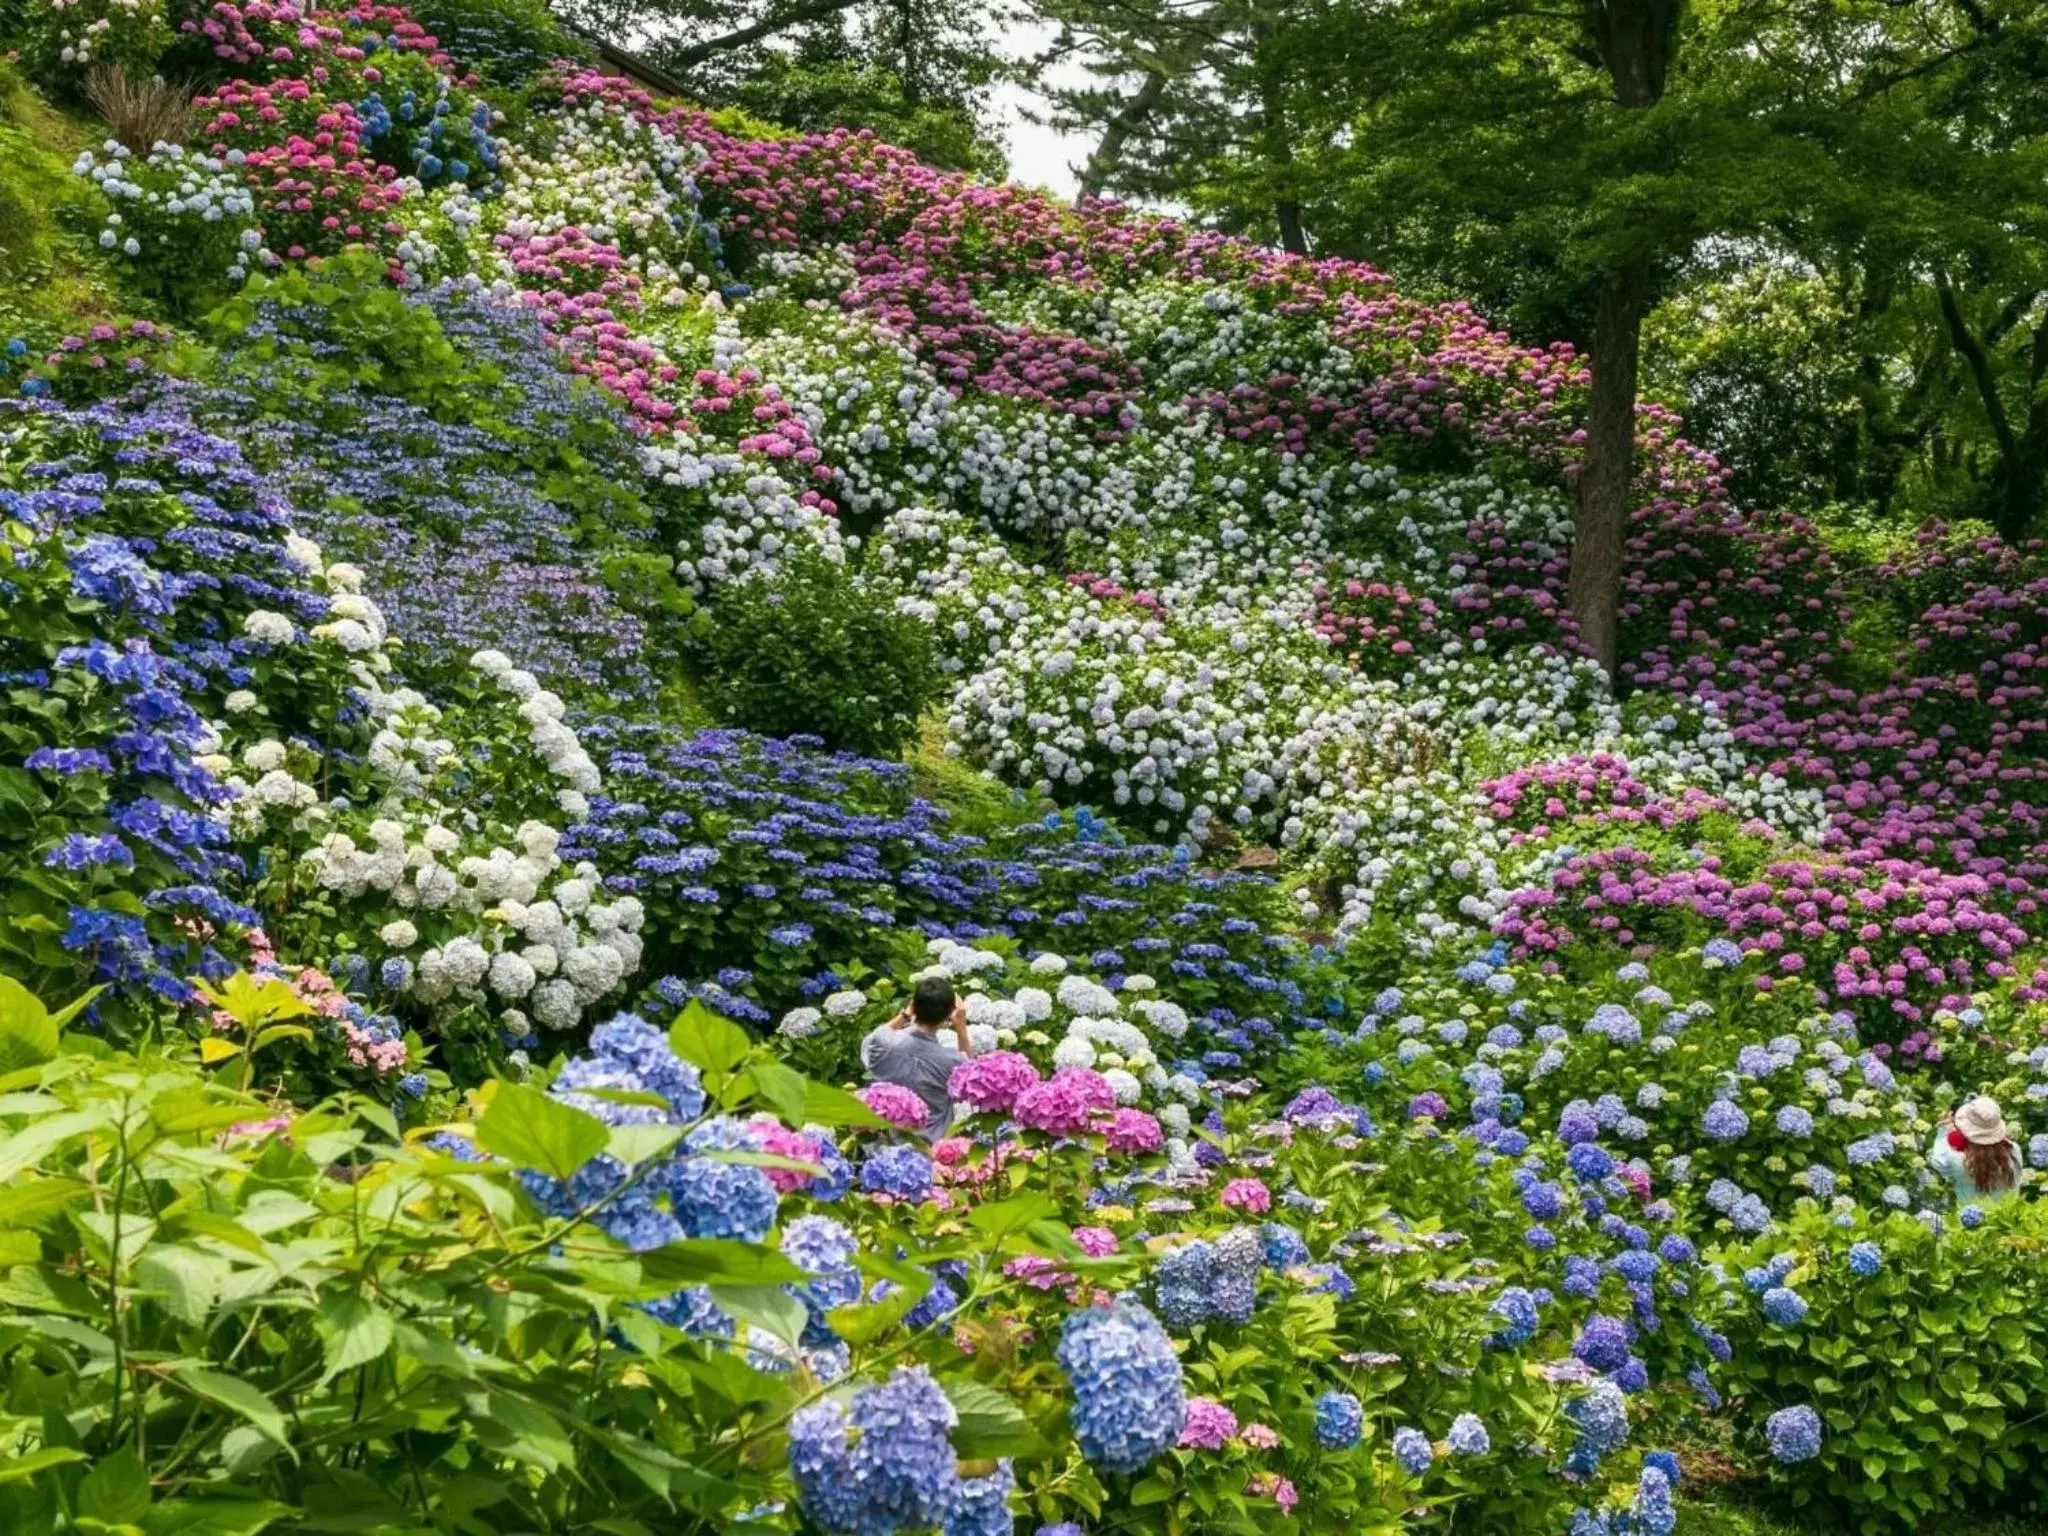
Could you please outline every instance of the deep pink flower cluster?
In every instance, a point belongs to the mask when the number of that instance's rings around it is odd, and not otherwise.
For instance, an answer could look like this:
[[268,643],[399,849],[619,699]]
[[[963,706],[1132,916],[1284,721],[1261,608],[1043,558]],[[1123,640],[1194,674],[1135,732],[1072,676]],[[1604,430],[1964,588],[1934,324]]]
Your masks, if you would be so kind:
[[1549,840],[1564,825],[1579,828],[1616,825],[1647,825],[1667,830],[1696,821],[1705,814],[1728,811],[1725,800],[1691,787],[1674,799],[1635,778],[1624,760],[1606,752],[1525,766],[1479,787],[1489,800],[1489,813],[1498,821],[1515,829],[1515,843]]
[[954,1067],[949,1079],[948,1092],[955,1101],[965,1103],[980,1112],[1003,1112],[1012,1109],[1024,1093],[1041,1082],[1040,1074],[1028,1058],[1017,1052],[999,1050],[964,1061]]
[[1417,640],[1428,641],[1438,633],[1439,608],[1430,599],[1417,597],[1399,582],[1344,580],[1335,583],[1317,578],[1310,589],[1314,601],[1313,630],[1323,641],[1348,653],[1370,676],[1400,672],[1417,649]]
[[1596,937],[1627,947],[1682,942],[1702,925],[1710,936],[1729,936],[1764,963],[1755,985],[1767,991],[1784,979],[1806,976],[1846,1005],[1869,999],[1880,1009],[1917,1021],[1931,1005],[1960,1008],[1977,985],[2015,976],[2013,957],[2028,937],[2013,919],[1982,905],[1990,886],[1982,878],[1898,860],[1772,863],[1755,878],[1737,882],[1721,873],[1721,861],[1710,856],[1685,869],[1657,869],[1650,855],[1631,847],[1578,854],[1552,875],[1549,887],[1515,893],[1498,929],[1525,954],[1552,955]]
[[1075,1136],[1093,1129],[1097,1117],[1116,1109],[1115,1094],[1107,1079],[1093,1069],[1078,1067],[1059,1068],[1051,1078],[1025,1089],[1016,1099],[1013,1108],[1016,1119],[1027,1128],[1058,1136]]
[[866,1085],[857,1090],[856,1096],[873,1112],[892,1125],[905,1129],[920,1129],[931,1117],[931,1111],[917,1094],[897,1084],[879,1082]]

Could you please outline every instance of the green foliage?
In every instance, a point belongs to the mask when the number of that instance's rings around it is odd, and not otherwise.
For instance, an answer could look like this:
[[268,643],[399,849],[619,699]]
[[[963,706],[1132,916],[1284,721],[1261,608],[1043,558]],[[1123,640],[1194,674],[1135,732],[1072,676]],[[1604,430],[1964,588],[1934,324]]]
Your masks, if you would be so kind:
[[[1844,1226],[1810,1204],[1785,1235],[1757,1244],[1746,1263],[1791,1251],[1800,1261],[1787,1280],[1812,1308],[1798,1329],[1773,1327],[1753,1307],[1721,1322],[1736,1348],[1729,1382],[1751,1400],[1754,1424],[1779,1403],[1810,1402],[1826,1425],[1818,1458],[1778,1471],[1799,1503],[1818,1501],[1842,1522],[1869,1532],[1907,1530],[1998,1507],[2024,1507],[2047,1494],[2048,1410],[2048,1289],[2039,1260],[2048,1220],[2039,1204],[2013,1201],[1993,1207],[1981,1229],[1933,1231],[1904,1213]],[[1883,1251],[1881,1271],[1857,1278],[1846,1255],[1855,1241],[1874,1241]]]
[[499,87],[519,87],[547,70],[556,59],[583,59],[591,54],[590,46],[565,28],[540,0],[422,0],[407,7],[412,17],[430,32],[446,51]]
[[117,311],[122,303],[90,252],[90,241],[106,209],[95,187],[70,172],[70,155],[85,142],[86,129],[44,102],[23,78],[16,65],[0,57],[0,342],[22,335],[38,350]]
[[501,377],[490,365],[462,355],[447,337],[431,309],[409,301],[391,284],[384,263],[367,250],[351,249],[315,267],[285,265],[274,274],[253,276],[243,290],[203,317],[200,328],[222,346],[233,346],[243,361],[259,366],[287,358],[293,366],[274,375],[286,381],[287,395],[269,407],[281,417],[323,407],[331,396],[353,387],[410,400],[450,419],[483,411]]
[[704,698],[721,718],[769,735],[814,734],[836,748],[868,755],[895,756],[912,739],[923,711],[937,695],[939,676],[934,648],[924,623],[895,610],[889,597],[819,555],[792,558],[773,578],[738,582],[724,589],[708,609],[702,638]]
[[[210,1084],[179,1060],[74,1054],[9,1070],[0,1126],[8,1184],[0,1208],[6,1318],[0,1330],[7,1385],[0,1412],[11,1454],[0,1479],[0,1529],[252,1533],[312,1518],[324,1529],[471,1529],[478,1510],[525,1530],[682,1519],[719,1526],[735,1495],[733,1459],[712,1466],[701,1445],[723,1430],[745,1443],[786,1416],[800,1382],[710,1360],[704,1348],[628,1307],[629,1300],[687,1284],[770,1286],[803,1274],[769,1250],[709,1241],[631,1257],[578,1218],[544,1218],[518,1192],[516,1168],[570,1172],[606,1142],[598,1121],[524,1085],[502,1085],[478,1125],[478,1139],[509,1157],[489,1166],[381,1139],[388,1120],[376,1105],[347,1099],[285,1124],[266,1102]],[[27,1005],[0,986],[0,1040],[12,1040]]]

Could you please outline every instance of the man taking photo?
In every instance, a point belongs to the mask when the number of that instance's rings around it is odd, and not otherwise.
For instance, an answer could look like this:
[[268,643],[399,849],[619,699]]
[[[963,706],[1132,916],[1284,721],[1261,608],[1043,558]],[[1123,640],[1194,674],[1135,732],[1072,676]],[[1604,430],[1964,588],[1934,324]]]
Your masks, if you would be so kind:
[[930,975],[917,983],[910,1005],[866,1036],[861,1045],[861,1062],[871,1081],[895,1084],[916,1094],[931,1112],[923,1133],[929,1139],[938,1139],[950,1129],[954,1107],[947,1087],[954,1066],[974,1055],[969,1039],[965,1007],[947,978]]

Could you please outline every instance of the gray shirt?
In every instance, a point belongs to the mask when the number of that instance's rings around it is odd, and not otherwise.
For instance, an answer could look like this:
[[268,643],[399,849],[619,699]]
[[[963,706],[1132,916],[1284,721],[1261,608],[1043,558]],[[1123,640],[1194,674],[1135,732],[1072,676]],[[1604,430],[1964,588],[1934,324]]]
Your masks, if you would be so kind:
[[944,1135],[951,1125],[953,1110],[948,1084],[953,1068],[966,1059],[952,1043],[914,1025],[897,1029],[884,1024],[871,1032],[861,1043],[861,1061],[872,1081],[892,1083],[916,1094],[932,1112],[923,1134],[934,1139]]

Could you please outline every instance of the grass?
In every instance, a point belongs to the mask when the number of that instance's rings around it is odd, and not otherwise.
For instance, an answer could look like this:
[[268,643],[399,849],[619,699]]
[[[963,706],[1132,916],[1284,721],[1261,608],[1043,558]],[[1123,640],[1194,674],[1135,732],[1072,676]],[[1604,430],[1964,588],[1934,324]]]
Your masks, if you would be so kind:
[[[1718,1486],[1705,1493],[1696,1488],[1680,1490],[1680,1536],[1851,1536],[1855,1527],[1821,1510],[1793,1510],[1782,1504],[1767,1485],[1738,1482]],[[2048,1536],[2048,1519],[2036,1515],[1986,1518],[1943,1517],[1925,1528],[1942,1536]]]
[[85,118],[54,107],[29,86],[14,65],[0,59],[0,341],[21,334],[39,348],[95,322],[134,313],[138,307],[113,282],[92,243],[107,209],[98,191],[70,169],[79,151],[96,143],[103,131]]

